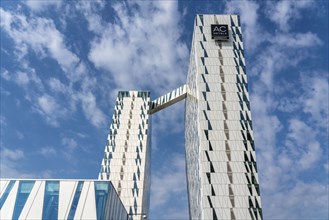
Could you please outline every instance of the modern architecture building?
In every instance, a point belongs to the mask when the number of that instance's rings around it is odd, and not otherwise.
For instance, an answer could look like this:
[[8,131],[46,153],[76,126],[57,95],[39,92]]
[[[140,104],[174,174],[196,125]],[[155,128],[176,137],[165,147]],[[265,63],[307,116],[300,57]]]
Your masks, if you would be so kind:
[[110,181],[86,180],[58,180],[54,179],[44,180],[40,179],[10,180],[0,180],[0,190],[1,194],[0,201],[0,219],[4,220],[15,219],[25,219],[36,220],[47,219],[51,220],[58,219],[60,220],[65,219],[69,220],[78,219],[90,220],[93,219],[109,219],[113,220],[124,219],[128,219],[128,215],[118,195]]
[[99,179],[104,180],[110,180],[120,197],[130,216],[136,219],[148,213],[150,184],[150,137],[151,123],[148,112],[150,105],[150,92],[144,91],[120,91],[118,95],[116,102],[106,146],[101,165],[101,169],[99,175]]
[[196,15],[194,29],[187,80],[188,91],[186,100],[185,129],[186,161],[190,219],[262,219],[262,214],[253,134],[244,55],[244,48],[242,40],[240,21],[238,15]]
[[152,101],[148,91],[119,91],[99,173],[98,180],[1,180],[0,195],[0,218],[26,219],[136,219],[140,220],[147,218],[149,209],[151,140],[151,115],[175,103],[185,99],[185,128],[186,170],[190,219],[224,219],[262,219],[262,214],[254,143],[244,53],[239,15],[197,15],[195,19],[189,66],[186,84]]

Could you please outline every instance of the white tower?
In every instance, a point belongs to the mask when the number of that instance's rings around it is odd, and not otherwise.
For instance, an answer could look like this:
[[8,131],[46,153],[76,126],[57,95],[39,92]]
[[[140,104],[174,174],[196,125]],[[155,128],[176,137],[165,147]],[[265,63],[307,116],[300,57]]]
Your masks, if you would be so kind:
[[189,90],[186,101],[185,132],[186,149],[187,177],[190,217],[192,219],[262,219],[262,211],[261,207],[252,126],[246,73],[245,68],[244,50],[239,19],[238,15],[196,15],[187,82]]
[[105,150],[104,157],[102,160],[101,169],[99,175],[99,180],[110,180],[121,199],[131,219],[142,219],[148,213],[149,201],[149,196],[150,160],[150,118],[148,114],[150,99],[150,93],[143,91],[120,91],[116,100],[115,108]]

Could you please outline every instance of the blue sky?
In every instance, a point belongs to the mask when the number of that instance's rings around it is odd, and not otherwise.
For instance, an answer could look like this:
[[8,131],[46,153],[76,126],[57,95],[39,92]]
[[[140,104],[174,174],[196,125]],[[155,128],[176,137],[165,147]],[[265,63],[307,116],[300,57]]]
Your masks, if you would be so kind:
[[[241,15],[253,121],[264,218],[269,219],[326,219],[328,215],[328,72],[328,1],[298,1],[132,1],[127,2],[119,1],[1,1],[1,119],[1,178],[97,178],[116,95],[118,90],[151,90],[153,99],[185,83],[192,36],[194,14],[212,13],[216,14],[237,13]],[[151,219],[188,219],[188,213],[185,176],[184,145],[184,103],[180,103],[158,113],[153,117],[152,150],[152,166]]]

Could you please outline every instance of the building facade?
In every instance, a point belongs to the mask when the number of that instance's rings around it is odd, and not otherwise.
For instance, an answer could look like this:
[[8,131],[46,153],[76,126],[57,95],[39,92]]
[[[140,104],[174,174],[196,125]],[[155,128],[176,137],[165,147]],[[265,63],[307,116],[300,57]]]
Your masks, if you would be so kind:
[[262,215],[253,135],[244,53],[239,17],[235,15],[197,15],[195,21],[187,83],[189,90],[186,101],[185,129],[186,161],[190,219],[262,219]]
[[99,175],[99,180],[110,180],[118,193],[129,214],[132,219],[139,219],[148,213],[150,188],[150,141],[151,121],[148,113],[150,105],[150,92],[144,91],[120,91],[117,97],[113,116],[109,134],[107,140],[101,165],[101,169]]
[[58,219],[62,220],[65,219],[69,220],[78,219],[90,220],[93,219],[101,220],[105,219],[118,220],[128,220],[128,214],[117,193],[110,181],[86,180],[62,180],[54,179],[44,180],[40,179],[10,180],[0,180],[0,219],[6,220],[13,219],[25,219],[36,220],[47,219],[51,220]]

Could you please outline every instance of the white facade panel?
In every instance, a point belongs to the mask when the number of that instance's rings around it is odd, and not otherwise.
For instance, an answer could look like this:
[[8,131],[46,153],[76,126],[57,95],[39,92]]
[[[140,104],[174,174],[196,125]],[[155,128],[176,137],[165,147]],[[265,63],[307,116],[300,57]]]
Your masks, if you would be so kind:
[[[255,196],[259,198],[259,191],[253,194],[252,188],[258,188],[258,179],[256,167],[250,112],[247,78],[245,72],[245,64],[243,44],[241,40],[241,29],[238,15],[197,15],[196,19],[192,44],[189,71],[187,79],[187,83],[193,94],[187,96],[186,105],[185,137],[186,143],[186,154],[190,215],[191,219],[237,219],[244,211],[240,212],[240,208],[247,210],[248,216],[243,215],[243,219],[252,219],[256,218],[249,211],[255,211],[261,219],[261,206],[249,203],[250,199]],[[229,39],[223,41],[212,39],[211,25],[228,25]],[[198,120],[191,124],[190,120]],[[248,204],[248,206],[240,206],[240,204]],[[238,207],[240,213],[235,213]],[[201,198],[196,200],[193,198]]]
[[96,208],[95,193],[94,186],[94,182],[90,182],[87,193],[85,203],[84,202],[84,207],[81,214],[81,218],[80,219],[88,220],[93,219],[97,219]]
[[70,209],[69,211],[69,209],[71,206],[74,195],[76,189],[77,183],[74,181],[62,181],[64,182],[60,182],[59,197],[58,215],[58,219],[65,219],[68,217]]
[[84,209],[87,198],[88,193],[90,186],[90,182],[85,182],[83,186],[79,200],[79,203],[78,203],[74,217],[74,219],[76,219],[77,220],[82,218],[82,216]]
[[[35,181],[34,185],[26,202],[24,208],[23,208],[21,213],[19,219],[27,219],[31,210],[32,205],[36,199],[38,193],[41,193],[43,196],[43,193],[39,192],[39,190],[41,186],[42,182],[43,181]],[[41,213],[39,216],[41,217]]]
[[7,186],[9,182],[9,180],[0,180],[0,199]]
[[[150,107],[150,93],[143,91],[120,91],[117,98],[109,134],[99,175],[99,179],[111,180],[122,201],[130,215],[135,219],[139,219],[143,216],[139,213],[144,213],[148,214],[149,201],[150,173],[150,163],[149,159],[150,155],[150,139],[149,135],[150,131],[150,117],[149,113]],[[186,87],[184,89],[180,88],[172,92],[165,95],[154,101],[154,105],[160,107],[180,95]]]
[[[112,184],[108,181],[88,180],[12,180],[15,184],[6,198],[0,211],[0,219],[25,219],[36,220],[71,219],[100,220],[104,219],[127,220],[128,216],[126,211],[122,203],[114,189]],[[96,193],[98,193],[98,202],[96,202]],[[116,212],[110,210],[112,205]],[[97,184],[98,188],[94,186]]]
[[16,181],[7,198],[6,201],[2,207],[0,211],[0,219],[11,219],[12,213],[13,215],[15,200],[16,202],[16,196],[18,188],[19,183]]
[[[42,219],[42,214],[44,199],[45,186],[45,182],[43,181],[36,181],[36,182],[31,192],[35,190],[33,189],[37,189],[37,191],[33,200],[32,199],[32,203],[33,204],[29,203],[26,205],[30,205],[28,213],[26,217],[26,219],[31,220],[35,220]],[[24,205],[27,207],[29,206]],[[33,198],[32,196],[31,198]],[[30,195],[31,197],[31,194]]]

